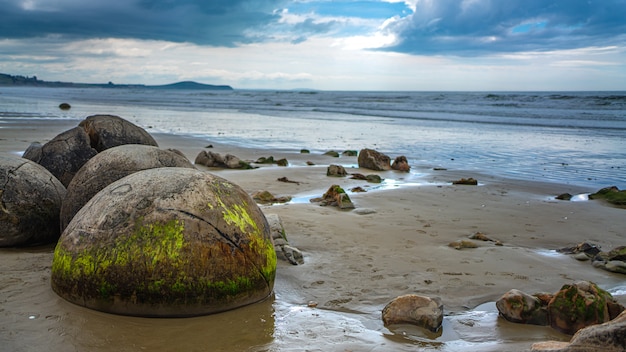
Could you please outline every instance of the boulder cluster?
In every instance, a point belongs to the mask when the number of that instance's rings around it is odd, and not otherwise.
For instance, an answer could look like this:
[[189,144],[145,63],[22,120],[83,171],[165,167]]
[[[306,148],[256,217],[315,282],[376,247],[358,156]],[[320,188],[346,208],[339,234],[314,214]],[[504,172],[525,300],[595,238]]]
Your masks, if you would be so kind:
[[162,150],[145,130],[117,116],[93,115],[80,122],[78,126],[60,134],[45,144],[32,143],[22,158],[0,155],[0,224],[4,230],[0,235],[0,246],[24,246],[57,242],[51,269],[51,286],[58,295],[76,304],[97,310],[118,314],[154,317],[194,316],[228,310],[264,299],[272,293],[276,267],[276,255],[267,220],[252,198],[237,185],[196,168],[183,154],[175,150]]

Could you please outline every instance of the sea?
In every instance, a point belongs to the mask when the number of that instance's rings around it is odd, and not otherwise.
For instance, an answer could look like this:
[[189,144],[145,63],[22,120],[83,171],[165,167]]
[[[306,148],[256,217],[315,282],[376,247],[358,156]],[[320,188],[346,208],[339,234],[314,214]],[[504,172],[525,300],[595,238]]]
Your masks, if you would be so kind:
[[[95,114],[111,114],[120,116],[152,132],[167,133],[205,138],[210,141],[260,149],[267,148],[298,152],[303,149],[321,153],[331,150],[339,151],[372,148],[391,156],[406,156],[414,170],[435,167],[478,172],[514,179],[569,184],[595,190],[609,186],[626,187],[626,92],[420,92],[234,90],[230,91],[184,90],[156,90],[137,88],[70,88],[0,87],[0,129],[3,120],[72,119],[80,120]],[[73,107],[66,111],[58,109],[63,101]]]

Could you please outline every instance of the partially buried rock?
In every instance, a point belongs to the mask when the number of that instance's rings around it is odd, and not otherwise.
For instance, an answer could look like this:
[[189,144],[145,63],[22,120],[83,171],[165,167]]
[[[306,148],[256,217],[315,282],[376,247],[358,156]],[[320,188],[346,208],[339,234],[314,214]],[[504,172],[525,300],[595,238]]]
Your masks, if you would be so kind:
[[193,163],[209,167],[223,168],[234,169],[251,169],[252,167],[249,163],[244,161],[233,155],[227,154],[223,156],[220,154],[215,152],[202,150],[197,156]]
[[71,109],[71,105],[68,103],[62,103],[59,105],[59,109],[64,110],[69,110]]
[[391,166],[392,169],[399,171],[405,172],[409,172],[410,170],[410,166],[406,157],[404,156],[399,156],[397,157],[396,157]]
[[458,185],[478,185],[478,181],[476,179],[472,178],[461,178],[461,179],[454,181],[452,181],[453,184]]
[[547,302],[543,303],[537,296],[530,295],[516,289],[512,289],[495,302],[500,316],[511,322],[536,325],[549,325],[548,317]]
[[607,187],[602,189],[595,193],[589,195],[589,199],[600,199],[604,200],[609,203],[615,205],[622,207],[626,207],[626,190],[620,190],[615,185],[611,187]]
[[67,193],[62,205],[60,215],[62,232],[82,206],[98,192],[108,185],[135,172],[147,169],[163,167],[179,167],[194,168],[193,164],[185,157],[173,151],[163,150],[153,146],[141,145],[122,145],[104,151],[91,158],[76,174],[68,186]]
[[269,226],[262,212],[246,192],[238,186],[212,174],[189,168],[158,168],[136,172],[107,186],[92,198],[76,215],[62,235],[55,250],[51,273],[52,288],[57,294],[75,304],[110,313],[152,317],[173,317],[194,316],[219,312],[243,306],[266,298],[272,291],[275,277],[276,255],[270,237]]
[[0,153],[0,229],[0,247],[33,245],[53,242],[57,240],[60,234],[59,229],[59,213],[62,201],[66,192],[65,188],[50,172],[40,165],[26,159]]
[[615,248],[608,252],[599,252],[594,256],[592,260],[592,264],[597,267],[613,272],[617,273],[626,274],[626,246],[620,246]]
[[286,196],[278,197],[274,196],[271,192],[264,190],[260,191],[258,191],[252,194],[252,198],[256,201],[261,204],[280,203],[285,203],[290,201],[292,197]]
[[112,115],[93,115],[80,122],[79,126],[83,128],[89,136],[92,147],[99,152],[117,146],[127,144],[137,144],[155,146],[159,146],[149,133],[142,128],[118,116]]
[[397,297],[385,306],[382,312],[382,319],[385,326],[397,324],[411,324],[436,332],[441,328],[443,320],[443,305],[441,299],[410,294]]
[[568,201],[572,199],[573,195],[572,195],[569,193],[564,193],[554,197],[558,200],[563,200]]
[[278,258],[285,260],[294,265],[299,265],[304,264],[304,258],[302,252],[298,249],[289,245],[289,244],[284,227],[280,218],[277,214],[266,214],[266,218],[268,222],[272,239]]
[[540,342],[532,345],[531,351],[536,352],[595,352],[599,351],[608,352],[621,352],[626,351],[626,311],[621,313],[618,317],[608,322],[602,324],[594,325],[584,328],[575,333],[569,342],[554,341]]
[[360,150],[358,157],[358,167],[379,171],[386,171],[391,169],[390,161],[391,162],[390,157],[386,155],[375,150],[368,148]]
[[476,248],[478,247],[474,242],[465,240],[458,240],[452,242],[448,244],[448,246],[453,248],[459,250],[467,248]]
[[339,185],[332,185],[324,195],[320,198],[316,198],[309,200],[312,202],[320,202],[320,205],[325,206],[336,206],[341,209],[354,209],[355,207],[350,198],[345,192]]

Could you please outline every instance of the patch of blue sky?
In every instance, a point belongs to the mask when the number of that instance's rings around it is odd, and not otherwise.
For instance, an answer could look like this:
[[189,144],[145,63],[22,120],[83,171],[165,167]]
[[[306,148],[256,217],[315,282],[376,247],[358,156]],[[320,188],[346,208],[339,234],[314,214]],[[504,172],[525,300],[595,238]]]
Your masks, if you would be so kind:
[[299,14],[312,12],[318,15],[333,17],[351,17],[367,19],[385,19],[397,16],[405,17],[413,12],[404,2],[397,2],[393,3],[384,1],[366,0],[326,1],[295,2],[289,5],[288,9],[290,13]]
[[542,21],[538,22],[534,22],[524,23],[516,26],[512,28],[511,32],[515,34],[522,33],[526,33],[532,31],[540,30],[544,29],[547,25],[547,21]]

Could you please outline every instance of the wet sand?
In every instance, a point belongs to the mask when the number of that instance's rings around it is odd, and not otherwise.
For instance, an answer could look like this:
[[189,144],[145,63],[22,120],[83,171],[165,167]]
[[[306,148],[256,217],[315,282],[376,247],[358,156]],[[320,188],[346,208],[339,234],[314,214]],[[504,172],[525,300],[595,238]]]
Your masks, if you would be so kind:
[[[512,287],[531,293],[541,291],[553,292],[572,281],[589,280],[612,292],[622,292],[615,298],[626,305],[626,277],[604,271],[550,250],[589,241],[607,250],[626,243],[626,211],[595,201],[566,202],[554,200],[555,195],[566,192],[576,194],[594,191],[570,186],[504,179],[452,169],[436,171],[429,165],[412,165],[412,173],[378,172],[356,168],[356,157],[333,157],[301,153],[295,150],[255,150],[222,145],[219,141],[169,135],[153,134],[161,147],[179,149],[191,160],[210,143],[213,151],[251,160],[269,156],[289,159],[289,167],[263,166],[254,170],[207,170],[236,183],[250,193],[260,190],[295,197],[291,204],[260,206],[265,213],[280,215],[290,243],[305,253],[305,265],[295,266],[279,261],[274,295],[262,302],[218,315],[183,319],[151,319],[117,316],[85,309],[64,301],[51,291],[49,276],[54,246],[0,250],[0,350],[15,351],[316,351],[401,351],[428,350],[451,351],[528,351],[532,343],[548,339],[566,340],[570,338],[546,327],[524,326],[499,320],[493,302]],[[385,328],[380,317],[382,309],[394,297],[410,293],[442,297],[446,315],[442,334],[434,336],[408,326]],[[0,152],[20,153],[35,139],[43,143],[78,123],[51,121],[24,124],[5,120],[0,125]],[[321,196],[334,183],[348,190],[358,185],[369,191],[349,194],[358,209],[369,209],[374,212],[363,215],[307,202],[309,198]],[[378,174],[386,180],[381,186],[347,178],[326,177],[328,164],[342,164],[349,173]],[[455,250],[447,245],[480,231],[504,245],[477,241],[478,248]],[[465,177],[478,178],[479,186],[452,185],[450,181]],[[278,182],[280,176],[299,183]]]

